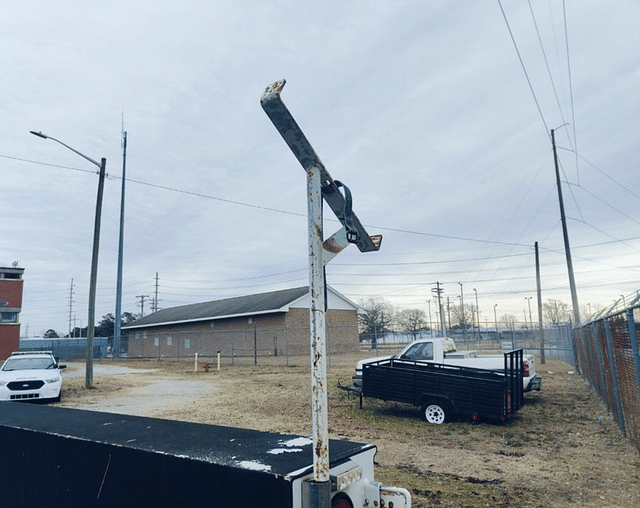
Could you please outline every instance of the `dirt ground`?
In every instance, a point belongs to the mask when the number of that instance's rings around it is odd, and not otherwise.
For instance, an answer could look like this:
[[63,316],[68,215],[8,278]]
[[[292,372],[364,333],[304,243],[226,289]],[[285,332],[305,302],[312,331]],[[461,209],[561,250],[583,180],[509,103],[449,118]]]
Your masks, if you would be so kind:
[[[337,388],[338,383],[349,384],[357,360],[367,354],[332,355],[328,371],[330,436],[334,438],[372,443],[378,446],[376,480],[389,485],[407,488],[413,494],[413,507],[640,507],[640,456],[630,442],[621,437],[618,427],[587,383],[566,364],[550,359],[537,370],[543,377],[543,391],[525,395],[526,404],[514,418],[504,424],[458,422],[439,425],[428,425],[415,407],[367,399],[362,410],[355,395]],[[84,365],[70,365],[64,380],[62,406],[307,435],[311,433],[309,360],[300,356],[284,367],[282,359],[260,359],[260,365],[223,365],[219,371],[204,373],[201,363],[196,373],[193,362],[122,360],[96,363],[96,373],[111,366],[126,367],[118,373],[94,374],[94,388],[84,388]],[[129,369],[144,369],[143,373],[130,373]]]

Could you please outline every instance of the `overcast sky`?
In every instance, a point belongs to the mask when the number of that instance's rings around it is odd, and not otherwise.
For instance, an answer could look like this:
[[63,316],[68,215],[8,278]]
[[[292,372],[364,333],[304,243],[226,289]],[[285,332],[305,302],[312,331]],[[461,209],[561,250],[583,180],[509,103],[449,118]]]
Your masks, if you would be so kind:
[[[159,308],[307,285],[308,269],[305,173],[258,103],[264,88],[278,79],[287,79],[282,97],[332,176],[351,188],[355,212],[369,233],[385,236],[380,252],[362,254],[352,245],[327,266],[328,283],[355,303],[376,295],[398,307],[428,310],[434,284],[440,282],[452,304],[475,302],[476,291],[483,324],[509,313],[524,321],[530,296],[536,322],[534,243],[539,241],[543,298],[571,303],[549,130],[555,129],[578,295],[581,306],[603,307],[640,290],[640,28],[640,3],[634,0],[466,1],[352,1],[111,1],[105,2],[26,0],[2,3],[0,10],[0,266],[18,262],[25,270],[22,333],[37,337],[50,328],[67,334],[70,314],[76,326],[86,326],[93,227],[98,179],[96,167],[55,142],[30,135],[29,130],[45,132],[95,160],[107,159],[97,292],[96,320],[115,310],[120,198],[123,165],[122,130],[128,131],[123,298],[122,311],[140,312],[140,295],[154,296],[157,275]],[[326,220],[325,236],[331,236],[339,224]]]

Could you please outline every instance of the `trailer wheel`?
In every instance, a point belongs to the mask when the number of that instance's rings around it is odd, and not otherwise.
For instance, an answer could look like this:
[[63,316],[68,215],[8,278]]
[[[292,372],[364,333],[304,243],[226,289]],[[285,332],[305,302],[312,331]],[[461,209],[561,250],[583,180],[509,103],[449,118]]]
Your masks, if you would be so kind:
[[438,401],[431,401],[424,404],[422,408],[422,412],[427,422],[433,424],[441,424],[448,420],[449,420],[451,410],[448,405],[442,402]]

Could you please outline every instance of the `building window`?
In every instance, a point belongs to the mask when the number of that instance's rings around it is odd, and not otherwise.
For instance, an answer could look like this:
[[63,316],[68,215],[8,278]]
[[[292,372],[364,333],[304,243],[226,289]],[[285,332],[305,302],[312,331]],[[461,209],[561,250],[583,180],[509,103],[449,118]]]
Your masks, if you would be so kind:
[[154,345],[157,347],[161,346],[160,345],[160,341],[159,337],[156,337],[154,340]]
[[145,330],[142,335],[145,340],[147,337],[147,331]]
[[249,317],[248,319],[248,323],[251,324],[252,322],[252,317]]
[[172,344],[172,337],[170,336],[168,336],[166,340],[166,342],[167,346],[171,346]]
[[18,314],[17,312],[2,312],[1,314],[0,312],[1,322],[4,323],[16,323]]
[[184,342],[184,348],[186,349],[190,349],[190,339],[185,339]]

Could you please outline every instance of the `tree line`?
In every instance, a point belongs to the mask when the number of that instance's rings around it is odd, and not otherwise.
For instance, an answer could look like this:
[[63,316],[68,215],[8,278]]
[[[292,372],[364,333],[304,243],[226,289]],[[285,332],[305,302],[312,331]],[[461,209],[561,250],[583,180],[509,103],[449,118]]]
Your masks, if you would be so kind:
[[[358,302],[364,313],[359,315],[359,332],[361,336],[376,337],[381,337],[390,332],[400,332],[415,335],[420,332],[440,329],[440,317],[437,310],[431,318],[423,309],[397,309],[382,297],[369,297]],[[444,306],[443,311],[446,325],[449,330],[457,330],[461,331],[470,330],[482,325],[480,318],[481,313],[474,303],[462,305],[452,305]],[[543,322],[547,324],[555,324],[566,323],[571,320],[571,306],[559,300],[549,298],[542,306]],[[537,320],[532,320],[532,315],[525,311],[523,316],[519,318],[512,314],[503,314],[499,318],[495,315],[484,321],[486,326],[495,326],[496,324],[513,329],[520,324],[537,326]],[[590,316],[600,311],[595,307],[585,307],[581,311],[581,316]]]
[[[115,324],[115,318],[114,314],[110,313],[102,317],[102,318],[99,324],[95,325],[94,334],[95,337],[110,337],[114,336]],[[64,335],[60,335],[53,329],[48,329],[43,336],[45,338],[78,338],[87,336],[87,327],[82,328],[76,327],[68,333]],[[126,325],[140,318],[140,314],[135,314],[128,312],[124,312],[121,317],[122,321],[122,326]],[[123,332],[123,337],[127,332]]]

